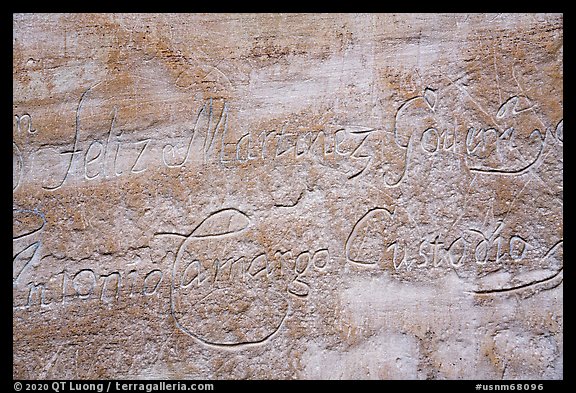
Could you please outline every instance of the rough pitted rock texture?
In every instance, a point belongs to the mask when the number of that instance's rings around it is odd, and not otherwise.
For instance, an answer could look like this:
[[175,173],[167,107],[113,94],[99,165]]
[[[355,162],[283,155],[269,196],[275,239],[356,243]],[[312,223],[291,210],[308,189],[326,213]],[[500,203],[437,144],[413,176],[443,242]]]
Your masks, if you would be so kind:
[[427,379],[562,379],[563,373],[563,15],[413,15],[263,14],[219,15],[17,14],[13,16],[13,377],[42,378]]

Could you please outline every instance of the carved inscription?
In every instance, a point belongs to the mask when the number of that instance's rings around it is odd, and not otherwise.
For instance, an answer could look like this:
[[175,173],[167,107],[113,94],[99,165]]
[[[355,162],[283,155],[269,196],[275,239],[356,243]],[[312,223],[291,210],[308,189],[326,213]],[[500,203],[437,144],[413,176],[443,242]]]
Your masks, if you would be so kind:
[[[386,220],[394,219],[394,215],[384,208],[374,208],[369,211],[355,224],[346,244],[346,256],[348,262],[361,265],[374,265],[381,260],[382,256],[376,255],[370,256],[364,251],[369,249],[393,251],[393,264],[397,271],[403,264],[407,270],[413,265],[420,268],[429,267],[436,267],[446,263],[456,268],[461,266],[465,263],[475,263],[479,265],[485,265],[489,262],[497,264],[502,262],[502,258],[508,258],[517,262],[522,261],[533,247],[519,235],[513,235],[508,238],[503,238],[500,234],[504,224],[499,221],[492,233],[486,233],[474,228],[468,229],[449,242],[440,239],[438,235],[431,235],[417,244],[418,254],[411,258],[407,258],[406,251],[406,244],[393,233],[388,234]],[[368,245],[373,240],[374,244]]]
[[[375,171],[382,176],[371,177],[374,184],[390,190],[400,187],[422,158],[430,159],[442,153],[447,159],[459,159],[470,173],[489,176],[522,176],[540,161],[547,143],[552,147],[563,142],[563,119],[553,129],[542,130],[536,126],[526,97],[511,96],[495,112],[495,123],[460,129],[442,124],[442,90],[428,87],[421,94],[402,103],[396,111],[391,133],[377,127],[327,125],[323,128],[301,132],[291,132],[288,122],[273,130],[244,133],[231,141],[229,125],[230,105],[222,100],[209,99],[200,103],[192,119],[191,128],[171,142],[150,137],[130,140],[119,126],[121,108],[115,105],[105,119],[100,139],[84,139],[85,109],[101,83],[96,83],[81,95],[76,111],[74,138],[68,147],[44,146],[25,155],[17,143],[13,143],[13,191],[26,182],[26,172],[45,171],[41,186],[46,192],[55,192],[73,179],[88,182],[141,174],[158,165],[177,171],[193,163],[227,166],[272,161],[313,159],[338,169],[351,181]],[[181,239],[181,245],[171,253],[174,258],[170,281],[171,313],[180,329],[204,344],[227,347],[264,343],[279,330],[290,310],[291,299],[306,298],[311,290],[310,272],[321,272],[336,258],[342,258],[349,264],[367,267],[393,268],[397,273],[446,267],[463,271],[474,270],[477,275],[531,259],[541,260],[562,245],[562,239],[544,249],[533,244],[521,230],[502,233],[506,223],[500,220],[489,230],[471,227],[447,234],[429,233],[419,240],[406,241],[396,231],[400,206],[369,208],[353,225],[345,240],[341,256],[328,247],[263,249],[256,244],[244,246],[244,235],[250,228],[251,218],[236,208],[224,208],[209,215],[189,234],[158,232],[153,236]],[[25,287],[17,310],[63,303],[69,298],[113,303],[126,291],[129,297],[155,295],[165,280],[165,267],[143,271],[101,271],[89,268],[72,271],[66,268],[46,280],[18,281],[24,270],[41,260],[42,241],[34,236],[47,224],[44,215],[37,210],[16,209],[15,215],[34,217],[26,230],[15,217],[14,241],[18,246],[13,257],[14,281]],[[15,115],[15,133],[36,136],[31,116],[27,114]],[[39,168],[40,163],[55,158],[60,165]],[[386,160],[387,154],[400,157],[400,165]],[[304,195],[304,190],[295,202],[277,207],[295,207]],[[562,265],[552,269],[548,277],[557,277]],[[387,134],[392,136],[392,145],[385,146],[383,139]],[[478,293],[489,293],[481,286]],[[262,309],[268,317],[261,320]],[[138,276],[142,281],[134,288]]]
[[[196,104],[198,109],[190,120],[190,129],[177,136],[175,141],[166,143],[154,137],[129,140],[119,124],[121,107],[114,105],[109,114],[102,113],[100,123],[89,122],[89,127],[98,127],[102,139],[87,139],[83,137],[86,106],[92,106],[91,97],[98,89],[100,81],[85,91],[78,102],[74,137],[68,148],[46,145],[24,157],[16,142],[13,147],[14,189],[26,179],[22,161],[33,162],[30,172],[40,172],[45,180],[41,186],[44,190],[53,191],[65,185],[68,179],[83,181],[101,180],[144,173],[149,168],[163,166],[173,169],[183,168],[188,165],[214,163],[227,166],[254,162],[281,161],[313,159],[334,166],[347,175],[349,181],[383,167],[382,179],[376,178],[383,188],[396,188],[410,173],[410,169],[416,156],[433,157],[441,151],[450,153],[455,160],[464,154],[467,170],[476,173],[507,175],[520,175],[538,163],[548,139],[553,138],[561,143],[563,138],[563,120],[559,120],[555,129],[542,129],[532,107],[523,107],[521,97],[512,96],[497,110],[492,124],[473,123],[459,129],[453,125],[442,123],[449,113],[443,113],[437,102],[442,100],[443,90],[426,87],[422,94],[407,100],[396,110],[392,131],[373,126],[341,126],[327,123],[323,128],[292,132],[288,123],[280,124],[277,129],[250,132],[237,136],[229,126],[230,106],[226,101],[210,99]],[[16,115],[16,132],[36,133],[32,126],[32,115]],[[389,132],[393,133],[393,145],[379,149],[387,143],[381,139]],[[46,160],[55,160],[60,164],[46,168],[37,165]],[[400,157],[400,165],[387,157]]]
[[244,213],[236,209],[228,208],[213,213],[199,224],[184,240],[177,253],[172,274],[171,299],[172,313],[180,329],[205,344],[228,347],[262,343],[275,334],[281,326],[289,311],[287,296],[306,297],[311,289],[303,277],[308,270],[324,271],[331,258],[327,249],[300,252],[296,255],[290,250],[278,250],[270,255],[257,246],[244,252],[238,249],[242,244],[242,234],[250,229],[251,219]]

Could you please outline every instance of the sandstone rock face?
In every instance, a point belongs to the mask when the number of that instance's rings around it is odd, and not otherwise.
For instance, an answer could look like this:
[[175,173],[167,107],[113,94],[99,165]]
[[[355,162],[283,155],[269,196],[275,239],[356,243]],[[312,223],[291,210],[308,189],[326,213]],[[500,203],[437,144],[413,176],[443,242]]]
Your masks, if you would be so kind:
[[13,374],[14,378],[454,379],[562,379],[563,373],[563,15],[392,15],[284,14],[200,15],[26,14],[13,16]]

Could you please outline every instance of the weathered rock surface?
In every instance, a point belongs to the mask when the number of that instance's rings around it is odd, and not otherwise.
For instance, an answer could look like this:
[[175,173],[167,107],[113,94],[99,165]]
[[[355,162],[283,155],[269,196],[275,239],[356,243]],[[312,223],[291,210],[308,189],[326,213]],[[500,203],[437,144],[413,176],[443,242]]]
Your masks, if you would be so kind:
[[13,377],[18,378],[180,378],[559,379],[563,377],[563,15],[153,15],[13,15],[13,113]]

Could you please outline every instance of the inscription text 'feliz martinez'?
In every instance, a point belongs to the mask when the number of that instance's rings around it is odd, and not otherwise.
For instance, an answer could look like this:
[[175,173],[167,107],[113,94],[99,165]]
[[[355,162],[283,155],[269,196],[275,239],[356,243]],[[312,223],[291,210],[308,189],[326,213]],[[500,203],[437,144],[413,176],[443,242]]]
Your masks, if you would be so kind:
[[[13,143],[14,167],[14,189],[24,182],[28,173],[33,181],[39,181],[43,190],[54,191],[63,186],[72,178],[87,181],[110,179],[125,175],[142,173],[153,167],[182,168],[189,164],[200,164],[214,163],[226,166],[274,160],[294,160],[313,158],[325,161],[345,173],[350,180],[382,165],[388,168],[382,175],[385,187],[397,187],[406,176],[410,161],[417,154],[432,155],[442,151],[453,154],[456,160],[462,153],[466,158],[465,163],[472,172],[503,175],[522,174],[535,164],[541,155],[548,132],[531,125],[528,130],[519,130],[511,126],[472,126],[459,130],[453,127],[440,127],[435,119],[437,112],[437,99],[435,90],[428,89],[421,95],[412,98],[403,103],[396,112],[392,132],[385,132],[374,127],[329,125],[321,129],[298,132],[290,131],[286,122],[277,129],[245,132],[236,135],[229,128],[229,105],[222,100],[210,99],[200,103],[198,111],[192,115],[192,126],[180,136],[136,138],[118,127],[118,108],[114,107],[109,120],[103,127],[101,139],[87,139],[82,137],[82,111],[90,97],[91,87],[80,98],[76,113],[74,137],[69,148],[58,145],[45,145],[34,151],[29,151],[23,146]],[[17,134],[26,133],[32,138],[39,133],[30,114],[15,115]],[[388,166],[384,148],[378,148],[378,144],[385,145],[380,139],[387,133],[393,135],[393,141],[385,146],[396,156],[399,151],[405,159],[402,167]],[[511,97],[497,112],[496,119],[504,119],[508,116],[526,116],[526,110],[516,111],[518,97]],[[561,119],[552,135],[559,143],[563,142],[563,122]],[[153,135],[162,134],[161,130],[147,130]]]

